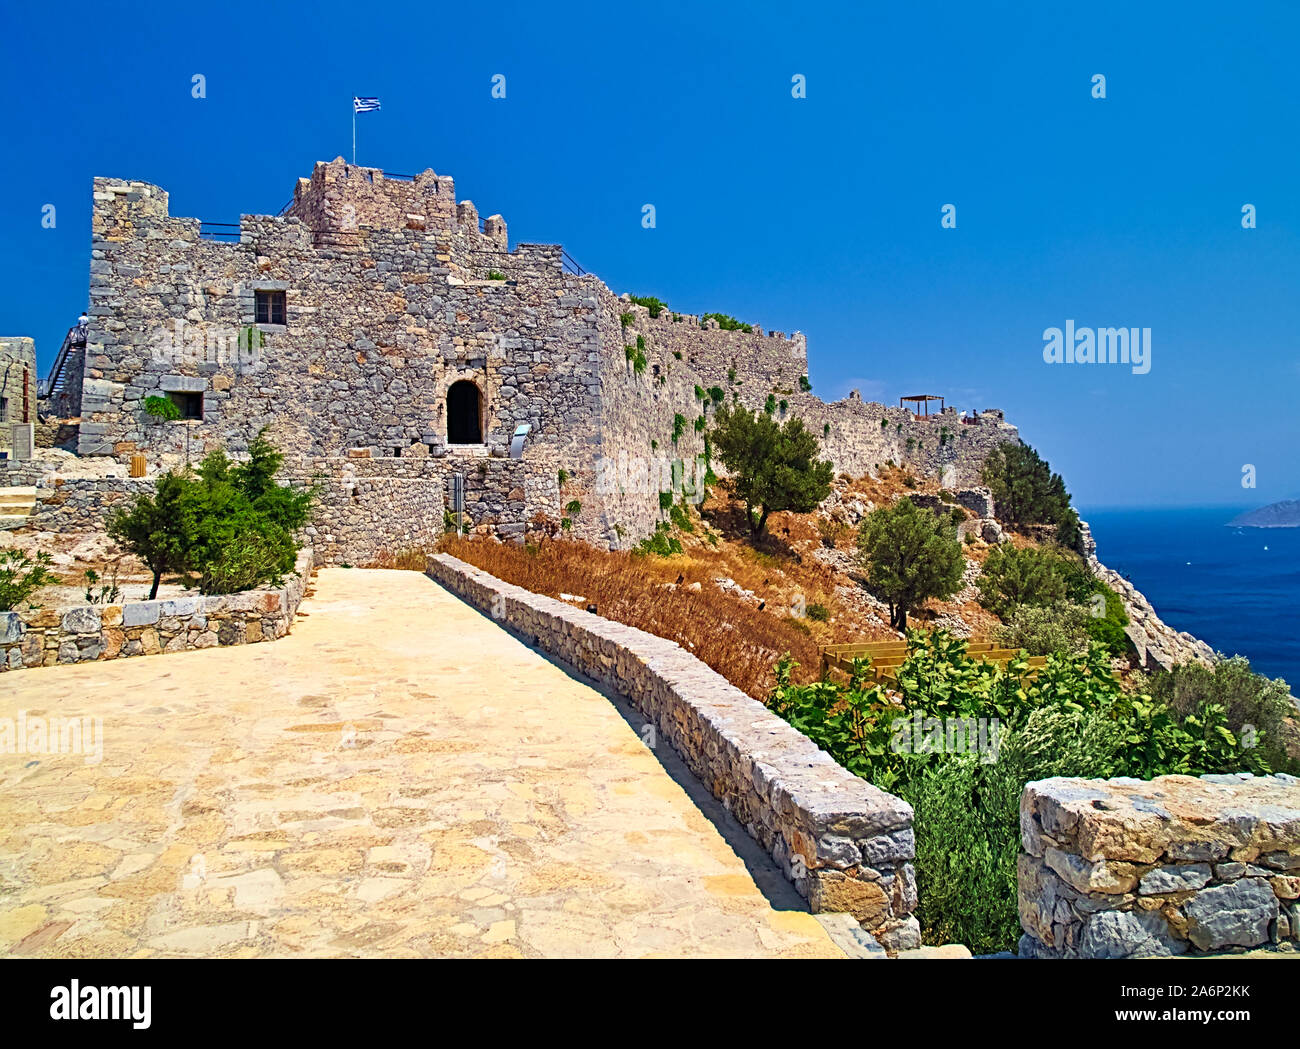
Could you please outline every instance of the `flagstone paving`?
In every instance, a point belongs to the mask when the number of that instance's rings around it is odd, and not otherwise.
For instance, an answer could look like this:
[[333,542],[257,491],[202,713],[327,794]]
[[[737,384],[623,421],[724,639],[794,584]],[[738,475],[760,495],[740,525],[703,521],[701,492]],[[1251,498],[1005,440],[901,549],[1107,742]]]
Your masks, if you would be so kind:
[[755,884],[755,875],[606,697],[572,678],[417,572],[322,569],[290,637],[277,642],[0,674],[0,717],[103,717],[103,757],[97,765],[78,755],[0,753],[0,954],[27,956],[844,956],[818,921],[795,906],[774,906]]

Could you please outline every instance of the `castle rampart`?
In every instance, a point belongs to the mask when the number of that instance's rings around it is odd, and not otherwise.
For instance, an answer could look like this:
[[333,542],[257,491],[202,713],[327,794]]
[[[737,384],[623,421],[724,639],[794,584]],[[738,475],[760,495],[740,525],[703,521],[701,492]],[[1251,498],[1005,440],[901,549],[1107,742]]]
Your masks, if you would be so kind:
[[[504,488],[476,500],[472,520],[494,530],[545,514],[582,538],[621,547],[641,539],[662,516],[658,488],[607,464],[643,461],[651,478],[704,454],[703,430],[721,399],[804,419],[841,472],[861,474],[891,460],[923,474],[946,474],[954,485],[974,482],[984,454],[1016,431],[991,418],[981,427],[963,426],[954,414],[918,421],[911,413],[855,400],[827,404],[806,390],[807,346],[804,335],[721,329],[716,319],[649,310],[613,294],[597,277],[568,272],[559,245],[509,244],[505,220],[456,199],[453,180],[430,171],[404,179],[337,161],[316,164],[281,216],[242,216],[236,230],[169,215],[167,192],[143,182],[95,180],[90,309],[81,400],[80,453],[126,458],[143,451],[155,470],[194,460],[218,446],[237,454],[264,426],[304,477],[310,464],[356,458],[438,461],[395,473],[386,484],[402,506],[418,505],[417,520],[439,527],[451,476],[509,456],[513,435],[526,429],[520,468],[487,467],[483,475]],[[323,509],[351,539],[320,549],[323,557],[362,558],[360,532],[344,526],[357,512],[330,486]],[[391,549],[408,538],[403,527],[386,536],[382,499],[372,499],[374,542]],[[147,409],[150,397],[171,400],[185,418],[161,423]]]

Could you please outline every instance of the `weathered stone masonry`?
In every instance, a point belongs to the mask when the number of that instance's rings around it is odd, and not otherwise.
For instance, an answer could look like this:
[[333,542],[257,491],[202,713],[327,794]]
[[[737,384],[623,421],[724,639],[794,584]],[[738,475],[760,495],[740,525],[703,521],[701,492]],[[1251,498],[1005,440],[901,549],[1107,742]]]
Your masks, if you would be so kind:
[[1101,780],[1054,778],[1028,784],[1021,798],[1022,850],[1018,869],[1021,957],[1154,957],[1248,949],[1300,939],[1300,780],[1284,774],[1264,777],[1236,774]]
[[628,698],[684,760],[692,772],[770,854],[815,912],[848,912],[889,951],[920,946],[920,927],[912,913],[917,903],[911,806],[848,772],[802,734],[671,641],[616,623],[504,582],[447,554],[428,559],[428,575],[500,623],[614,692]]
[[[693,460],[704,448],[694,422],[712,411],[696,395],[715,386],[754,409],[772,395],[817,432],[839,470],[859,474],[890,460],[929,475],[949,469],[952,483],[972,483],[989,448],[1018,436],[994,412],[978,427],[962,426],[954,413],[926,420],[853,397],[829,406],[799,387],[808,363],[804,336],[720,331],[715,321],[665,312],[658,317],[614,294],[595,276],[566,273],[559,245],[518,244],[511,252],[503,218],[480,219],[473,203],[455,200],[453,179],[427,171],[408,181],[337,159],[301,179],[283,216],[242,216],[235,244],[204,238],[199,220],[170,216],[164,190],[142,182],[95,180],[90,307],[81,399],[80,453],[125,458],[142,451],[156,470],[221,446],[237,454],[263,425],[288,455],[290,472],[310,478],[314,464],[352,459],[440,461],[396,471],[391,491],[440,529],[451,474],[477,470],[483,461],[505,460],[516,427],[531,427],[518,471],[491,467],[483,475],[498,488],[477,498],[470,517],[481,529],[509,535],[536,514],[570,517],[574,536],[619,547],[635,543],[659,520],[658,486],[601,478],[600,462]],[[412,538],[399,512],[371,516],[374,544],[392,549]],[[197,418],[181,423],[157,423],[142,410],[148,396],[169,396]],[[355,491],[330,483],[322,509],[337,521],[353,515]],[[342,541],[319,552],[325,558],[365,556]],[[633,367],[627,346],[645,356],[644,370]],[[678,415],[688,424],[673,439]]]
[[310,548],[299,553],[294,572],[278,587],[267,586],[231,595],[191,595],[110,605],[87,605],[65,610],[46,608],[0,613],[0,671],[139,656],[276,640],[289,632],[314,564]]

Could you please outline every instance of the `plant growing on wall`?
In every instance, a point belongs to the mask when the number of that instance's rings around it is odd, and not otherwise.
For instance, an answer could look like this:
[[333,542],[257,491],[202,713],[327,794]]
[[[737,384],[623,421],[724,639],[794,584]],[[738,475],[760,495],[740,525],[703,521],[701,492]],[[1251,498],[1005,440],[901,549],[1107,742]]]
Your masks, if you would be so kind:
[[716,320],[721,330],[740,331],[747,333],[753,333],[752,325],[741,322],[732,316],[719,313],[705,313],[701,319],[701,327],[706,327],[705,322],[709,319]]
[[708,390],[709,397],[715,405],[719,405],[723,403],[725,399],[725,391],[720,386],[713,386]]
[[489,271],[488,275],[488,279],[494,281],[504,281],[507,279],[505,275],[499,271],[494,269]]
[[180,408],[170,399],[164,396],[152,395],[143,400],[143,407],[145,412],[156,421],[162,422],[167,421],[175,421],[181,418]]
[[800,375],[798,381],[799,389],[803,392],[809,392],[812,390],[812,386],[807,375]]
[[687,423],[685,416],[680,413],[675,413],[674,417],[672,433],[672,440],[675,445],[685,431]]
[[87,604],[99,604],[103,605],[116,603],[121,594],[120,589],[117,584],[118,574],[118,566],[115,562],[111,569],[109,581],[99,586],[98,592],[93,588],[100,583],[100,576],[94,569],[87,569],[84,574],[86,587],[84,595]]
[[620,315],[620,323],[623,328],[631,327],[634,322],[634,315],[628,311]]
[[575,499],[570,501],[565,508],[566,513],[572,517],[577,517],[581,510],[581,505],[580,501]]
[[774,414],[777,406],[776,399],[774,394],[768,394],[763,410],[769,416]]
[[707,425],[707,421],[705,415],[699,415],[694,422],[694,428],[696,432],[703,432]]
[[657,319],[660,315],[667,307],[666,303],[654,296],[642,296],[630,295],[629,298],[631,302],[647,308],[652,319]]
[[17,548],[0,548],[0,611],[7,612],[26,602],[40,589],[58,581],[50,568],[53,562],[51,555],[43,551],[30,555]]

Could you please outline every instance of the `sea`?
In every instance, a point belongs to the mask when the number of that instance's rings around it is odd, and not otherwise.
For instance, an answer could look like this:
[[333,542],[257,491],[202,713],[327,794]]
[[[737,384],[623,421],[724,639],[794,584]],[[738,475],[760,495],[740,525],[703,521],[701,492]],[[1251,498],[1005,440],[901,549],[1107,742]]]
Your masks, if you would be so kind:
[[1080,516],[1091,526],[1099,560],[1125,577],[1150,600],[1160,618],[1176,630],[1189,632],[1222,653],[1246,655],[1256,672],[1287,680],[1294,694],[1300,694],[1300,528],[1258,528],[1227,526],[1227,522],[1248,508],[1112,509],[1079,507]]

